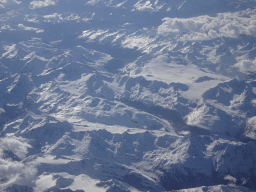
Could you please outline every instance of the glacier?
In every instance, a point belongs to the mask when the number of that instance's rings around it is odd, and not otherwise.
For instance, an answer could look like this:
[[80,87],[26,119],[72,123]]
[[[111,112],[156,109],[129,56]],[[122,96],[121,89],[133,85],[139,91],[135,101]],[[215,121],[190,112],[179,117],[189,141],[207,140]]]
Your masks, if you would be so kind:
[[150,191],[154,192],[167,191],[187,192],[198,191],[254,191],[256,187],[256,12],[256,0],[184,0],[180,1],[168,0],[33,0],[0,0],[0,190],[8,192],[22,191],[27,192],[47,192],[72,191],[81,192]]

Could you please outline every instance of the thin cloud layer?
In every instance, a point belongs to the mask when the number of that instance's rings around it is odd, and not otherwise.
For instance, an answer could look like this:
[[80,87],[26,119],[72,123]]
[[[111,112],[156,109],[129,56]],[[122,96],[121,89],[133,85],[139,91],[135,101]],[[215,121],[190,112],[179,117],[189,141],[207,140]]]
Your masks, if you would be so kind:
[[22,1],[11,0],[0,0],[0,8],[6,8],[4,7],[18,4],[22,3],[20,2]]
[[189,40],[193,41],[200,40],[207,40],[214,39],[220,37],[224,37],[237,38],[239,35],[244,34],[254,36],[256,36],[256,9],[252,10],[248,9],[248,10],[232,13],[220,13],[215,17],[211,17],[207,15],[189,18],[167,18],[163,19],[163,24],[158,27],[158,34],[167,35],[178,36],[180,40],[184,41]]
[[27,149],[30,148],[31,148],[31,146],[25,142],[24,143],[24,139],[22,138],[15,137],[11,138],[5,137],[7,138],[2,138],[0,141],[0,146],[1,144],[0,151],[1,156],[3,153],[3,151],[10,151],[16,156],[21,159],[25,158],[27,153]]
[[23,30],[30,31],[36,31],[34,32],[39,33],[44,32],[44,30],[42,29],[31,27],[24,26],[23,24],[18,24],[18,27]]
[[9,181],[5,183],[5,185],[0,186],[0,191],[2,186],[3,187],[7,186],[12,183],[14,183],[31,186],[33,183],[37,170],[33,164],[27,165],[21,162],[18,162],[17,159],[25,159],[28,152],[28,148],[29,148],[33,147],[31,145],[27,144],[26,139],[20,138],[22,137],[8,137],[0,139],[0,176],[1,178],[6,180]]
[[256,58],[253,60],[242,60],[238,62],[235,66],[236,68],[237,66],[240,70],[241,71],[246,73],[255,72],[256,72]]
[[30,3],[30,7],[31,9],[35,9],[45,7],[52,5],[55,5],[56,2],[51,0],[45,0],[43,1],[33,1]]
[[59,21],[64,19],[61,17],[61,14],[54,13],[50,15],[46,15],[43,17],[49,21]]

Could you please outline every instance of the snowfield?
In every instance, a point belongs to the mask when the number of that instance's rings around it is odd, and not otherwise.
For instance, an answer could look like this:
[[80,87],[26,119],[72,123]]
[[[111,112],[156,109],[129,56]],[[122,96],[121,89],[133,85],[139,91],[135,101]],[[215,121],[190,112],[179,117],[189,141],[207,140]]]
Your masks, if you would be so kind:
[[49,192],[69,191],[80,192],[170,191],[186,192],[203,191],[255,191],[256,185],[256,0],[184,0],[180,1],[166,0],[0,0],[0,191]]

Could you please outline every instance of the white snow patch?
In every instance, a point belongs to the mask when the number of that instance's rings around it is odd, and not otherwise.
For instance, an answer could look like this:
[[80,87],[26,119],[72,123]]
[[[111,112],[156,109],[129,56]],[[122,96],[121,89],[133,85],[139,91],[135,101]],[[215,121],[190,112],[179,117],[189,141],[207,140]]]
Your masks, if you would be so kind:
[[148,45],[154,41],[155,41],[155,38],[151,38],[148,36],[142,35],[138,36],[130,35],[132,36],[128,36],[122,41],[121,45],[123,46],[121,47],[133,49],[137,47],[138,49],[142,49],[147,47]]
[[206,115],[209,110],[209,108],[205,105],[203,105],[203,106],[195,110],[191,113],[188,115],[187,120],[187,124],[190,125],[197,125],[201,123],[201,120],[202,122],[205,118],[205,113]]
[[79,175],[73,178],[74,180],[74,181],[69,187],[70,189],[75,191],[76,190],[82,190],[90,192],[104,192],[107,190],[103,188],[100,188],[96,187],[96,184],[100,181],[91,178],[88,176],[84,174],[80,174],[82,175]]
[[43,163],[48,164],[57,164],[55,165],[61,164],[65,164],[71,161],[72,160],[66,159],[62,159],[58,158],[57,160],[56,156],[50,155],[44,155],[46,156],[38,157],[34,162],[37,164]]
[[45,191],[47,189],[52,187],[56,185],[56,179],[54,179],[52,174],[48,174],[44,173],[45,174],[40,175],[38,180],[36,180],[36,187],[33,189],[36,191]]
[[7,55],[7,58],[11,58],[17,55],[16,44],[11,44],[13,45],[6,45],[3,47],[6,52],[2,54],[1,58],[2,57],[6,57]]
[[62,75],[61,73],[57,79],[58,84],[59,83],[60,88],[67,92],[68,92],[75,95],[79,96],[85,92],[87,88],[86,86],[81,86],[82,84],[86,85],[86,81],[92,76],[93,76],[93,74],[83,75],[82,78],[76,81],[61,81],[62,76],[63,78],[63,73]]
[[[199,67],[193,64],[182,65],[168,60],[169,59],[167,55],[160,55],[154,58],[149,62],[145,64],[141,69],[137,69],[131,72],[131,76],[142,76],[149,80],[156,80],[164,82],[168,84],[174,82],[185,84],[189,86],[189,90],[185,92],[182,92],[182,95],[189,99],[193,100],[198,98],[207,90],[215,86],[219,83],[226,79],[226,77],[202,71]],[[200,82],[202,83],[195,84],[194,81],[200,77],[204,76],[212,77],[215,80]]]

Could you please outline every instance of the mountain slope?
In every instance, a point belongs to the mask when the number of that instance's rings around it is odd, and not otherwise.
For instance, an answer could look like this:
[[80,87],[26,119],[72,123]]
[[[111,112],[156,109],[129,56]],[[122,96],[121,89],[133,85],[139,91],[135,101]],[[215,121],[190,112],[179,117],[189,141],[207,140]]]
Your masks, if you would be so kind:
[[255,9],[256,1],[241,1],[175,1],[159,0],[155,1],[133,0],[121,1],[93,0],[88,1],[76,0],[44,0],[32,1],[0,0],[0,162],[0,190],[5,191],[170,191],[219,191],[223,190],[252,191],[256,188],[255,183],[256,174],[255,169],[256,150],[255,141],[256,94]]

